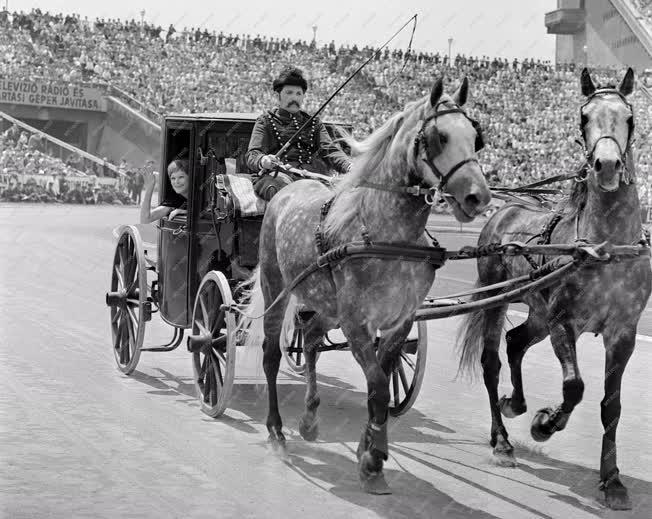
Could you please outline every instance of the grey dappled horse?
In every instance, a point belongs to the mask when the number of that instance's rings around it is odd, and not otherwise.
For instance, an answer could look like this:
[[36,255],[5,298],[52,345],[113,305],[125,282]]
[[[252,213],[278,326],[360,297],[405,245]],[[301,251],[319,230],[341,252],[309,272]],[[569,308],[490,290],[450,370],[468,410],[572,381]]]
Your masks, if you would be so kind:
[[[462,370],[477,365],[479,356],[489,397],[492,421],[491,439],[494,455],[501,464],[514,465],[515,459],[501,415],[512,418],[526,411],[521,372],[522,359],[528,348],[549,336],[563,373],[563,401],[558,407],[539,410],[532,421],[531,434],[536,441],[546,441],[555,432],[564,429],[574,408],[582,399],[584,384],[579,372],[576,354],[576,340],[584,331],[602,335],[606,352],[604,398],[601,404],[601,417],[604,428],[600,466],[601,489],[610,508],[630,509],[630,500],[618,474],[615,437],[621,410],[620,394],[622,375],[635,346],[637,324],[650,296],[652,279],[649,257],[641,257],[636,260],[604,264],[577,270],[550,289],[523,298],[529,309],[527,321],[506,333],[507,351],[513,388],[511,397],[497,398],[500,363],[498,352],[507,305],[469,315],[461,326]],[[588,99],[581,109],[581,127],[586,153],[585,180],[574,184],[566,209],[550,235],[550,243],[571,243],[583,240],[590,243],[610,242],[615,245],[630,245],[641,241],[642,225],[631,147],[634,126],[632,106],[625,99],[633,90],[633,71],[629,69],[617,90],[612,86],[597,89],[585,68],[581,76],[581,91]],[[491,217],[480,234],[479,244],[514,240],[527,241],[537,236],[552,215],[518,204],[508,204]],[[497,256],[478,259],[479,284],[485,286],[528,273],[532,268],[524,257]]]
[[[361,229],[365,226],[372,241],[428,245],[424,235],[430,208],[423,195],[414,196],[404,190],[409,186],[421,186],[423,192],[439,187],[446,195],[457,219],[466,222],[481,214],[491,196],[475,154],[482,144],[479,126],[461,110],[467,99],[468,83],[466,77],[452,97],[444,94],[442,80],[437,81],[429,96],[408,105],[362,142],[349,141],[354,154],[352,171],[343,177],[333,190],[317,181],[303,180],[292,183],[276,194],[267,207],[260,234],[259,267],[252,280],[253,287],[247,315],[257,316],[270,306],[299,273],[316,261],[318,250],[315,234],[323,204],[333,198],[330,209],[323,222],[325,247],[330,248],[361,239]],[[319,403],[316,380],[316,349],[327,331],[340,327],[367,379],[369,419],[358,448],[359,474],[364,490],[373,493],[390,493],[381,470],[388,454],[387,426],[390,372],[412,325],[415,313],[423,301],[435,277],[435,269],[426,262],[412,262],[390,259],[365,258],[341,262],[313,273],[291,292],[310,316],[304,329],[304,346],[307,385],[306,410],[300,421],[300,433],[307,441],[316,439],[318,432],[316,411]],[[289,298],[286,294],[260,319],[253,321],[247,335],[249,345],[263,336],[263,367],[267,378],[269,402],[267,424],[272,445],[284,452],[285,442],[278,406],[276,381],[281,357],[279,338]],[[383,333],[376,350],[374,343],[379,330]]]

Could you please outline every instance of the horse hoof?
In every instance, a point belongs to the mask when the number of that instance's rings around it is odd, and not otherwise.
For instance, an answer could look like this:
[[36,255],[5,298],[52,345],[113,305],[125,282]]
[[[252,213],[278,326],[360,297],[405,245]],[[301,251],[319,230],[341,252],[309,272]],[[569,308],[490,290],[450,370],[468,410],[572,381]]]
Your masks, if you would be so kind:
[[286,440],[282,432],[271,432],[268,438],[268,441],[271,447],[273,452],[277,455],[281,457],[287,457],[287,451]]
[[613,510],[629,510],[633,508],[626,487],[619,481],[613,481],[610,485],[603,488],[602,490],[604,497],[604,504],[609,508]]
[[534,440],[538,442],[543,442],[548,440],[552,436],[555,431],[554,424],[551,426],[550,418],[554,411],[552,408],[543,408],[536,412],[531,424],[531,435]]
[[314,420],[312,423],[308,423],[302,418],[299,424],[299,431],[302,438],[307,441],[311,442],[315,441],[318,437],[319,431],[318,421]]
[[513,449],[509,450],[506,450],[494,448],[493,451],[493,459],[497,465],[504,467],[516,467],[518,464],[515,457],[513,453]]
[[527,411],[527,407],[524,402],[521,406],[514,405],[514,401],[506,396],[503,396],[499,401],[499,405],[502,415],[508,418],[514,418],[521,415]]

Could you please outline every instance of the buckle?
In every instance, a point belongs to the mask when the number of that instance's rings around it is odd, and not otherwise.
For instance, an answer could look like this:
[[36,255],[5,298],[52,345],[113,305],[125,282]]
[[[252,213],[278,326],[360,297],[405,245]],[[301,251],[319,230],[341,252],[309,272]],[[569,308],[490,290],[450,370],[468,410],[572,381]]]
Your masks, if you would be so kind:
[[424,195],[424,200],[426,204],[430,206],[434,206],[439,198],[439,189],[436,187],[430,187],[426,192]]
[[412,185],[414,186],[409,186],[405,188],[405,192],[414,196],[420,196],[422,188],[418,185]]

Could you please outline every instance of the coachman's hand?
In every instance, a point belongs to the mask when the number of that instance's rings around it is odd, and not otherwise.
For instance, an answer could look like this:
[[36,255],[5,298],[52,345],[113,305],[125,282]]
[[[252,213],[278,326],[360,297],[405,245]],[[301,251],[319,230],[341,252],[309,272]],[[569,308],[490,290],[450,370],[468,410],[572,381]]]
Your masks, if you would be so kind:
[[265,155],[261,158],[260,163],[260,167],[263,169],[273,169],[279,162],[278,158],[274,155],[269,154],[271,155]]

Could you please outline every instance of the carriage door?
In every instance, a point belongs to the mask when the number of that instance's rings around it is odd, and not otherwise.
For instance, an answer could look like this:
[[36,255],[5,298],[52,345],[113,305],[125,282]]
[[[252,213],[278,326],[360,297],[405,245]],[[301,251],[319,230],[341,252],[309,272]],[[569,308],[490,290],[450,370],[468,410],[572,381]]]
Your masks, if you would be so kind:
[[[158,276],[159,304],[161,316],[167,323],[179,327],[189,327],[194,297],[190,301],[189,286],[189,268],[190,230],[189,224],[190,210],[188,216],[177,217],[172,220],[164,217],[160,222],[158,248]],[[192,193],[194,150],[194,127],[192,122],[184,121],[167,120],[166,124],[159,177],[159,204],[177,207],[186,201],[173,190],[167,171],[167,165],[174,160],[188,161],[190,184],[188,206],[189,210]]]

